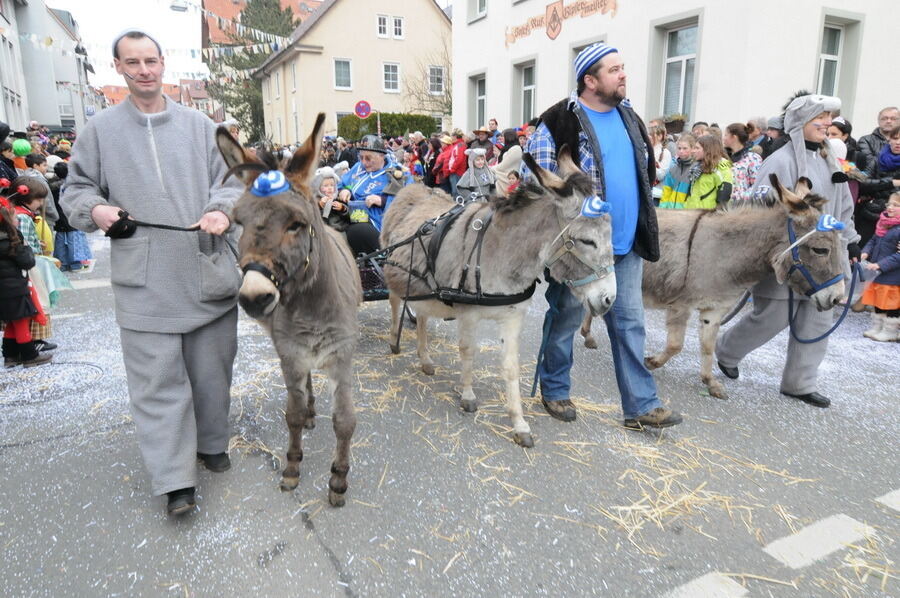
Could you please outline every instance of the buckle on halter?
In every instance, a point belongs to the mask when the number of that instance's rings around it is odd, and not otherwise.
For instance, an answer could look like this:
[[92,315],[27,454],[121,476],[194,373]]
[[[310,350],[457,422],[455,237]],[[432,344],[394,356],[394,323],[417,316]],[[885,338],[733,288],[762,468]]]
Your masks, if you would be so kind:
[[574,250],[575,248],[575,242],[571,238],[567,238],[564,242],[564,246],[566,250],[570,252]]

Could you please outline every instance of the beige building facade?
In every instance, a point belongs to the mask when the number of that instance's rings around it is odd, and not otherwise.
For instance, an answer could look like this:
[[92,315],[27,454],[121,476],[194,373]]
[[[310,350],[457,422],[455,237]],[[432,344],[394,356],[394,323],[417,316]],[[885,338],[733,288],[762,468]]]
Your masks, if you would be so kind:
[[290,45],[273,54],[253,75],[262,82],[265,128],[266,134],[273,142],[283,144],[296,143],[307,135],[319,112],[326,113],[325,134],[336,134],[338,118],[353,113],[357,102],[366,101],[373,111],[431,114],[438,122],[449,115],[441,111],[441,98],[450,98],[450,63],[451,21],[434,0],[327,0],[292,33]]

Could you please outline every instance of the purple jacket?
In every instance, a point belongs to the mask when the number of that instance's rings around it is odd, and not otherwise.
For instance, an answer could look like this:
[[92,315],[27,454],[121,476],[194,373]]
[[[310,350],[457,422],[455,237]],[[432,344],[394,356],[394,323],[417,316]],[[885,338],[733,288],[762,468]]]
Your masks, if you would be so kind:
[[900,252],[898,252],[898,243],[900,243],[900,224],[888,230],[884,237],[873,236],[861,252],[869,254],[868,261],[872,263],[878,263],[882,273],[873,280],[877,283],[888,285],[900,285]]

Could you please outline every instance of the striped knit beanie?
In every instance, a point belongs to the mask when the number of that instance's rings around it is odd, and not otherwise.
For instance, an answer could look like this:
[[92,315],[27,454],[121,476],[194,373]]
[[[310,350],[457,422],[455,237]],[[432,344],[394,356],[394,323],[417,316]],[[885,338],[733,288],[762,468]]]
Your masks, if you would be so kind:
[[602,42],[600,42],[584,48],[576,57],[574,63],[576,74],[576,80],[578,80],[597,62],[607,55],[614,52],[619,52],[616,48],[610,46]]

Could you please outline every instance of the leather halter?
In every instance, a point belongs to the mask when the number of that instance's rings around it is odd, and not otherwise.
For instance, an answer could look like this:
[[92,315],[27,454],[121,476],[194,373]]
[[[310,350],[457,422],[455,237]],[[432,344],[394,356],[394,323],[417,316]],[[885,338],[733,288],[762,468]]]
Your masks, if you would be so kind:
[[820,284],[816,282],[800,258],[799,251],[799,244],[795,245],[797,238],[793,226],[793,219],[788,216],[787,223],[787,229],[791,252],[792,264],[788,272],[788,276],[795,270],[799,271],[811,287],[803,293],[809,297],[821,290],[840,282],[844,279],[844,274],[842,273]]
[[575,280],[570,279],[559,281],[571,289],[574,289],[595,282],[615,272],[614,262],[603,267],[597,268],[587,261],[576,248],[575,242],[568,234],[568,230],[571,223],[565,225],[557,207],[557,216],[561,229],[553,243],[561,240],[561,245],[544,264],[544,267],[549,270],[551,266],[561,259],[566,253],[570,254],[576,259],[586,266],[591,269],[592,273],[582,278]]
[[[289,279],[293,277],[296,272],[288,273],[284,279],[280,278],[266,266],[258,262],[252,261],[246,264],[242,267],[242,271],[245,276],[248,271],[258,272],[271,281],[276,288],[280,290],[281,286]],[[310,256],[312,252],[315,235],[315,229],[311,223],[309,226],[309,248],[303,270],[306,271],[310,264]]]

